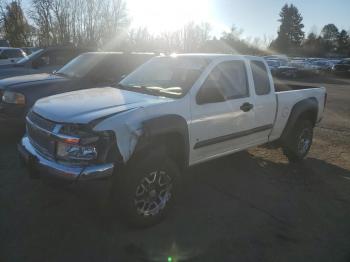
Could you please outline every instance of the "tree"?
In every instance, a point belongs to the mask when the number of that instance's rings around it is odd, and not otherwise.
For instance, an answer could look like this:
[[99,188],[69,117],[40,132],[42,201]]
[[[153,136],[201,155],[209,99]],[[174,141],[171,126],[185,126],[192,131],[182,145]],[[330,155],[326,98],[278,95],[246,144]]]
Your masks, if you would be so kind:
[[327,53],[331,52],[332,53],[337,52],[338,45],[337,40],[338,40],[339,32],[338,28],[333,24],[328,24],[324,26],[321,32],[321,35],[323,39],[325,48]]
[[337,27],[333,24],[328,24],[324,26],[321,32],[321,34],[324,40],[328,41],[332,41],[332,42],[337,40],[339,33],[339,31]]
[[2,6],[0,9],[1,22],[5,39],[9,41],[10,45],[19,47],[23,46],[27,46],[31,43],[29,43],[31,35],[31,29],[23,12],[21,5],[21,1],[13,1],[10,3],[5,5],[5,7]]
[[310,33],[307,37],[302,46],[303,50],[302,50],[303,55],[308,56],[312,56],[310,57],[317,56],[323,56],[325,50],[324,49],[322,37],[318,36],[314,33]]
[[294,51],[300,47],[305,35],[303,31],[304,26],[302,23],[303,19],[297,8],[292,3],[291,5],[285,4],[282,8],[280,14],[280,19],[277,21],[281,22],[276,40],[271,43],[271,47],[276,50],[282,52],[289,53]]
[[342,30],[339,34],[337,40],[338,50],[337,50],[339,54],[346,55],[350,54],[350,39],[348,33],[344,30]]
[[53,38],[52,25],[53,17],[51,12],[52,8],[52,1],[50,0],[32,0],[32,8],[30,11],[30,16],[36,26],[37,36],[37,45],[40,46],[44,47],[49,46],[53,44]]

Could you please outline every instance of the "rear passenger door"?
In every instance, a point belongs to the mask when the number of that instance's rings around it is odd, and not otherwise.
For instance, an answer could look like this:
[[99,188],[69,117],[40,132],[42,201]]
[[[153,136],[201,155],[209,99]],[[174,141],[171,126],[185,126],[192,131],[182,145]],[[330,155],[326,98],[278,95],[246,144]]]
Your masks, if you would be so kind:
[[[192,98],[191,105],[192,119],[190,127],[191,145],[191,156],[190,163],[193,164],[223,155],[245,147],[250,144],[250,140],[246,133],[253,127],[254,115],[254,102],[250,95],[249,84],[245,60],[228,60],[220,63],[213,68],[202,85]],[[213,97],[212,101],[201,102],[198,98],[202,96],[202,92],[207,92],[209,98]],[[220,99],[220,95],[215,95],[214,89],[218,90],[225,99]]]
[[268,70],[269,70],[264,62],[260,60],[250,60],[249,62],[251,70],[250,71],[252,75],[251,80],[252,78],[253,84],[252,82],[254,92],[253,96],[255,101],[254,132],[251,137],[252,141],[259,143],[263,143],[268,141],[268,136],[272,130],[276,114],[277,106],[276,96],[274,92],[273,81],[272,77]]

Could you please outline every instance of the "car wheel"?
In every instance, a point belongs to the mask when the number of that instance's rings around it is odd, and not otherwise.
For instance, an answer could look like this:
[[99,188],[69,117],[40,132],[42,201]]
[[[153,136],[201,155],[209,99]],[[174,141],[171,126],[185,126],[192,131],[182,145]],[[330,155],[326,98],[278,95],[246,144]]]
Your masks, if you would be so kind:
[[161,221],[173,206],[175,198],[177,194],[179,178],[179,171],[175,163],[163,153],[157,152],[151,154],[143,159],[139,157],[138,160],[132,162],[125,170],[118,181],[117,193],[118,199],[121,209],[121,214],[127,224],[138,227],[144,227],[153,225]]
[[286,144],[283,148],[283,153],[286,155],[290,162],[297,162],[303,160],[306,156],[311,148],[313,136],[313,126],[310,120],[300,120],[296,125],[294,129],[291,133]]

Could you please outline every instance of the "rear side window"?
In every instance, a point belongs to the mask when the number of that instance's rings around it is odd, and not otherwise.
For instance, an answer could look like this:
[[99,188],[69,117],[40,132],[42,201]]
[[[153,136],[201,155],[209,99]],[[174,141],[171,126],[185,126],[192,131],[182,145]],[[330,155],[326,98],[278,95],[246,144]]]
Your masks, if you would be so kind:
[[204,84],[205,86],[209,80],[211,85],[215,85],[214,87],[218,88],[227,100],[241,98],[249,96],[249,91],[248,86],[247,75],[245,66],[244,61],[231,61],[227,62],[224,62],[215,67]]
[[250,63],[252,71],[254,84],[255,88],[255,91],[257,95],[265,95],[270,93],[270,83],[267,69],[264,63],[260,61],[251,61]]

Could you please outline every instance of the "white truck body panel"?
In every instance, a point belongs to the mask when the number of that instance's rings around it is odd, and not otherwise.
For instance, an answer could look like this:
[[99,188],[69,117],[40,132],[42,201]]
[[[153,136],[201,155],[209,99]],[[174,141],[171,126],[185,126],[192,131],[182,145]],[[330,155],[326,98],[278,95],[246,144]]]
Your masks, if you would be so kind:
[[[117,138],[117,145],[125,163],[129,160],[133,153],[138,140],[143,133],[142,124],[146,120],[165,115],[177,115],[185,119],[188,127],[189,147],[189,165],[195,164],[278,139],[281,135],[287,122],[293,106],[299,101],[306,98],[315,97],[318,102],[318,114],[317,119],[319,120],[323,111],[325,88],[316,88],[282,92],[274,92],[273,80],[269,70],[268,74],[271,90],[267,95],[256,95],[249,61],[258,61],[263,62],[268,70],[266,62],[261,58],[250,56],[212,55],[210,63],[193,85],[189,92],[183,97],[179,99],[166,98],[161,96],[155,96],[111,88],[100,88],[78,91],[62,94],[39,100],[32,109],[40,115],[55,122],[66,123],[88,123],[94,119],[103,118],[94,128],[95,131],[113,130]],[[199,90],[210,73],[221,62],[243,60],[246,68],[249,87],[249,96],[242,98],[229,100],[222,102],[200,105],[195,101]],[[246,134],[196,148],[198,142],[204,141],[239,133],[245,132],[250,130],[255,130]],[[244,103],[251,103],[254,107],[247,112],[242,112],[241,107]]]
[[318,102],[318,111],[317,122],[321,121],[322,114],[324,110],[324,102],[326,90],[323,86],[322,88],[316,88],[297,90],[286,91],[280,92],[276,92],[276,95],[278,103],[277,115],[275,123],[272,131],[269,137],[269,141],[274,141],[280,137],[286,125],[292,109],[295,104],[300,101],[307,98],[312,97],[316,98]]

